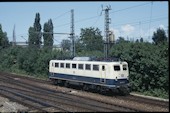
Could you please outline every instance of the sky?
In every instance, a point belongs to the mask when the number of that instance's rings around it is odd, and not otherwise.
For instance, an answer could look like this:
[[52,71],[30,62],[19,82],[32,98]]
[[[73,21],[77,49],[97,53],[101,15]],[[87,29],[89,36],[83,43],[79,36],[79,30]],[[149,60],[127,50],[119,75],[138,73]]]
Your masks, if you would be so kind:
[[[115,38],[116,39],[121,36],[125,38],[125,40],[133,40],[140,39],[140,37],[143,37],[144,41],[152,42],[152,38],[153,32],[155,32],[158,27],[163,28],[167,34],[168,30],[168,21],[169,17],[168,12],[169,7],[168,5],[168,1],[153,1],[155,2],[147,1],[127,1],[129,2],[123,1],[120,2],[116,1],[109,1],[105,2],[99,1],[88,1],[80,2],[82,1],[66,2],[68,1],[63,2],[59,2],[54,2],[0,2],[0,23],[2,26],[3,32],[7,32],[7,34],[9,41],[13,41],[13,30],[15,24],[15,33],[17,42],[25,42],[28,38],[28,31],[29,27],[33,26],[36,13],[40,13],[40,22],[43,32],[43,27],[44,23],[51,19],[53,23],[55,33],[70,33],[71,17],[71,9],[74,9],[74,20],[75,34],[78,38],[80,35],[81,29],[92,27],[97,28],[101,31],[102,36],[106,35],[104,34],[105,22],[105,13],[101,8],[105,9],[107,6],[111,6],[111,10],[109,10],[109,14],[110,22],[109,26],[110,30],[114,32]],[[54,44],[57,45],[64,39],[68,39],[69,35],[54,34]]]

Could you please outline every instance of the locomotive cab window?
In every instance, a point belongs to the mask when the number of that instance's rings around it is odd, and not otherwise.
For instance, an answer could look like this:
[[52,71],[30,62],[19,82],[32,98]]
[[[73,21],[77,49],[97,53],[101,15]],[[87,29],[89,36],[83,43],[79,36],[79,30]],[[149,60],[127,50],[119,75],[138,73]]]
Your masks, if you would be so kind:
[[114,65],[114,70],[116,71],[120,71],[120,66],[118,65]]
[[127,70],[127,65],[123,65],[123,70]]

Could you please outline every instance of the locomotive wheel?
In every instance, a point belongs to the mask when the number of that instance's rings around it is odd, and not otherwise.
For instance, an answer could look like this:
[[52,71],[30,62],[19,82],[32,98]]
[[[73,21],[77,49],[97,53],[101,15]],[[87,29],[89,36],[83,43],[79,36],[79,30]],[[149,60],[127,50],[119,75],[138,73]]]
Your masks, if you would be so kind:
[[97,86],[97,91],[100,92],[101,92],[101,86]]
[[97,91],[97,86],[95,85],[93,85],[91,86],[92,92],[96,93]]
[[59,86],[63,86],[65,82],[66,81],[61,80],[58,80]]
[[119,90],[120,95],[127,96],[125,95],[129,95],[130,91],[128,87],[120,87]]
[[85,84],[83,86],[83,90],[88,91],[89,90],[89,86]]
[[69,87],[69,83],[66,81],[65,80],[64,85],[65,87]]
[[53,84],[55,85],[59,84],[58,83],[56,79],[51,79]]

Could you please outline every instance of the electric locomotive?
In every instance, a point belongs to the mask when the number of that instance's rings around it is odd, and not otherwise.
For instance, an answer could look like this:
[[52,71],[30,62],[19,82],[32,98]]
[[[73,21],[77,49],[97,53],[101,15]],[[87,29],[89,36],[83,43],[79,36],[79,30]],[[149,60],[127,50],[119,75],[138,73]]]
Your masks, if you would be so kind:
[[99,91],[108,91],[106,90],[113,91],[118,91],[122,94],[125,95],[129,94],[130,89],[129,78],[129,74],[128,63],[124,61],[116,60],[104,61],[92,60],[91,61],[89,57],[76,57],[72,60],[50,60],[49,67],[49,79],[52,80],[55,84],[59,84],[61,83],[67,86],[70,84],[74,84],[78,85],[84,89],[85,90],[92,89],[96,89]]

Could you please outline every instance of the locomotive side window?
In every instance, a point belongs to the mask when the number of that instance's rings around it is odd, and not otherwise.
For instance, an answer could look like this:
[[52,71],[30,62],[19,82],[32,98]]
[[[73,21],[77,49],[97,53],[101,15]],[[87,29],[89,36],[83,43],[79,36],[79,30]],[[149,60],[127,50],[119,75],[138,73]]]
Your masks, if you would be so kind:
[[66,63],[66,68],[70,68],[70,64],[68,63]]
[[127,70],[127,66],[125,65],[123,65],[123,70]]
[[83,64],[78,64],[78,69],[83,69]]
[[99,65],[93,65],[93,70],[98,71],[99,69]]
[[85,67],[86,70],[91,70],[91,65],[90,64],[86,64]]
[[115,71],[120,71],[120,66],[119,65],[115,65],[114,68]]
[[64,68],[64,63],[60,63],[60,67],[63,68]]
[[55,67],[59,67],[59,63],[55,63]]
[[72,64],[72,68],[76,68],[76,64]]

